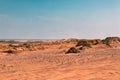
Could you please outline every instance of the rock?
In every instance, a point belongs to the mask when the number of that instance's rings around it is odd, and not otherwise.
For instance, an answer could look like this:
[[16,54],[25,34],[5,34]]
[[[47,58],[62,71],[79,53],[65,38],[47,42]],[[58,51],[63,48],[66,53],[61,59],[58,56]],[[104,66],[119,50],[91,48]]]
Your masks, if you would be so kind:
[[2,52],[11,54],[15,53],[15,51],[11,49],[7,50]]
[[93,45],[102,44],[102,40],[98,39],[94,39],[92,40],[88,40],[89,43]]
[[[99,47],[100,49],[101,47],[102,46],[107,47],[110,46],[111,48],[114,47],[120,46],[115,44],[120,44],[120,38],[118,37],[108,37],[103,40],[99,39],[88,40],[90,39],[86,40],[88,39],[82,39],[78,41],[75,47],[71,47],[67,52],[68,53],[77,53],[83,50],[83,51],[88,50],[90,50],[90,47],[92,49],[93,48],[94,49]],[[106,46],[106,45],[107,45],[108,46]]]
[[112,44],[117,43],[119,43],[120,42],[120,38],[118,37],[109,37],[105,38],[103,41],[102,39],[103,44],[105,44],[109,46]]
[[93,47],[91,46],[92,44],[87,40],[79,40],[76,46],[77,47],[78,46],[80,46],[85,47],[83,46],[89,47]]
[[66,53],[66,54],[69,53],[78,53],[79,52],[75,47],[71,47]]

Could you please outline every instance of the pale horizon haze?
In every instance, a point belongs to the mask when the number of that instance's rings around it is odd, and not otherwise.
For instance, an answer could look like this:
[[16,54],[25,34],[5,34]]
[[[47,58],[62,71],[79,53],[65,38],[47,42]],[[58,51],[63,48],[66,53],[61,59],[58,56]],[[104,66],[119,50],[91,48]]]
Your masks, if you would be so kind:
[[57,39],[76,38],[103,38],[111,36],[116,36],[120,37],[120,0],[0,0],[0,39]]

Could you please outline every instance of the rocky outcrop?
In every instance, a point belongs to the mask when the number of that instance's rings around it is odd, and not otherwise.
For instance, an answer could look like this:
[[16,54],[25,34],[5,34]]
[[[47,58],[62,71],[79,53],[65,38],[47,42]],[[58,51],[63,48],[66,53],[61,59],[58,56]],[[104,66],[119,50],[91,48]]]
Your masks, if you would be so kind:
[[96,39],[92,40],[79,40],[76,46],[83,46],[84,47],[85,46],[92,47],[92,45],[93,45],[101,44],[103,42],[99,39]]
[[[102,47],[102,48],[105,47],[106,48],[114,47],[115,46],[116,47],[117,46],[118,47],[119,46],[120,47],[120,38],[119,37],[108,37],[102,40],[99,39],[87,40],[87,39],[83,39],[78,41],[78,42],[74,48],[73,47],[68,50],[67,53],[77,53],[77,52],[80,52],[87,49],[94,48],[94,46],[98,46],[97,48],[101,48]],[[73,49],[76,51],[74,52]],[[118,44],[118,45],[117,45]],[[95,50],[95,49],[94,49]],[[96,50],[97,50],[97,49]]]
[[86,51],[86,49],[89,53],[89,50],[94,51],[98,49],[98,48],[101,49],[120,47],[120,38],[118,37],[108,37],[102,40],[98,39],[77,39],[73,38],[69,39],[66,40],[66,39],[51,41],[34,41],[22,42],[6,41],[0,41],[0,52],[3,53],[1,52],[6,53],[19,53],[27,51],[39,51],[49,49],[66,49],[64,50],[68,49],[69,50],[65,52],[68,53],[78,53],[84,51]]
[[80,51],[76,49],[78,48],[72,47],[66,52],[66,54],[69,53],[78,53]]
[[108,37],[103,40],[102,41],[103,43],[109,46],[111,46],[111,44],[119,43],[120,42],[120,38],[118,37]]

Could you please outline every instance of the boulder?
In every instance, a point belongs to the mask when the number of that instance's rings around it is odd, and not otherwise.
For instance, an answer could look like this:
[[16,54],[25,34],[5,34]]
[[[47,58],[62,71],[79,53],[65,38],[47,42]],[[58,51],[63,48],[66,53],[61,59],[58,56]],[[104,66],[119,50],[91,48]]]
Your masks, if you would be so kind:
[[79,52],[75,47],[71,47],[66,53],[78,53]]

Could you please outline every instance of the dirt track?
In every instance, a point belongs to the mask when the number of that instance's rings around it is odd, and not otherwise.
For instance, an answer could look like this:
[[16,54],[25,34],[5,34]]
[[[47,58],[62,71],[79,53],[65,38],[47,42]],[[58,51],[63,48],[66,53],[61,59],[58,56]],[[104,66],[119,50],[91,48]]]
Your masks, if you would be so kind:
[[[0,80],[120,80],[120,49],[106,49],[108,50],[104,50],[88,53],[70,54],[64,54],[63,55],[62,50],[57,52],[57,49],[56,51],[42,52],[26,54],[18,54],[6,55],[0,56]],[[53,53],[55,54],[52,54]]]

